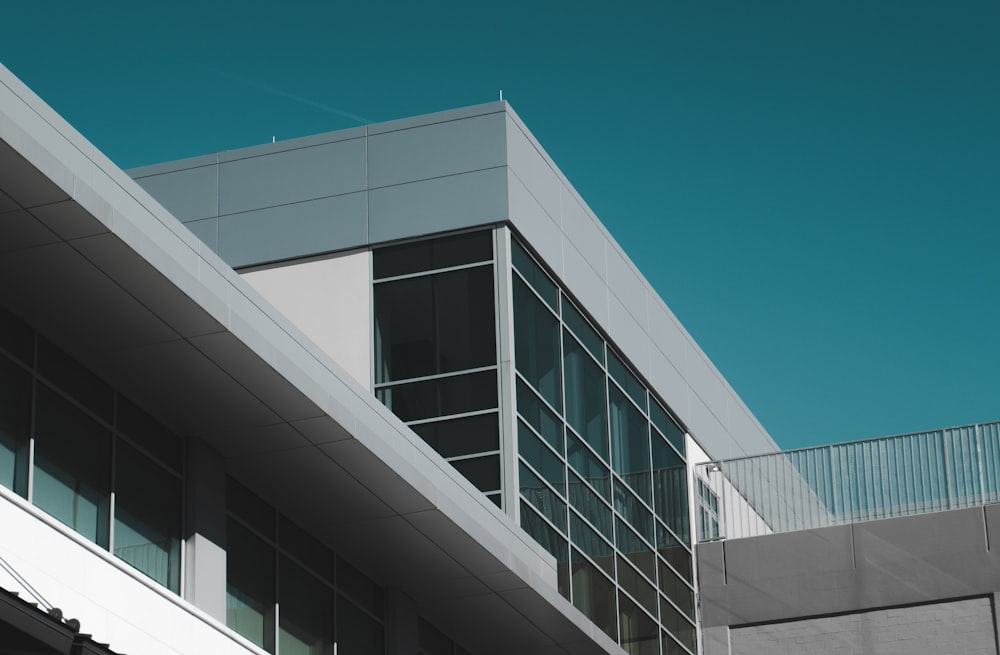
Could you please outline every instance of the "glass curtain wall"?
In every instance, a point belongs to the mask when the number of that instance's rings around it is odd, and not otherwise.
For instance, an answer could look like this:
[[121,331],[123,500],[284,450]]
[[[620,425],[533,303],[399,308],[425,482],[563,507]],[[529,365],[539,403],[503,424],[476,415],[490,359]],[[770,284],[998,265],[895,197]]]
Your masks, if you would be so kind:
[[385,652],[384,604],[382,590],[369,579],[236,481],[229,478],[227,489],[227,561],[226,614],[227,625],[264,650],[279,655],[381,655]]
[[0,307],[0,484],[29,501],[73,530],[174,592],[180,592],[180,561],[183,491],[183,442],[170,431],[12,314]]
[[560,592],[627,651],[635,655],[696,652],[694,598],[683,431],[664,406],[552,278],[516,240],[512,239],[514,352],[521,525],[558,560]]
[[502,503],[498,377],[498,348],[495,294],[496,281],[493,230],[488,230],[374,249],[373,255],[374,355],[375,396],[500,507]]

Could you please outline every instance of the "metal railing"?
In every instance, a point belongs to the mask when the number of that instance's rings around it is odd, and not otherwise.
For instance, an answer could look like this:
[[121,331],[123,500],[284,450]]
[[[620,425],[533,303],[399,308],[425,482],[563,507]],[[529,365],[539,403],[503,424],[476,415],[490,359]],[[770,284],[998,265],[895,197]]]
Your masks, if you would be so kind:
[[699,541],[745,537],[984,505],[1000,502],[1000,421],[767,454],[696,465],[696,474],[705,488],[697,497]]

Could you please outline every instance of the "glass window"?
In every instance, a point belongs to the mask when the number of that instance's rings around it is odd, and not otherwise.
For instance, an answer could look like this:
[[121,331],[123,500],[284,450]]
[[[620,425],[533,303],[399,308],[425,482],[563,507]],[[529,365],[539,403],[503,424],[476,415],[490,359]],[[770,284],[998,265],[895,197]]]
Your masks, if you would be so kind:
[[562,536],[547,523],[524,500],[520,503],[521,517],[521,526],[528,534],[557,560],[559,592],[565,597],[569,598],[568,578],[566,574],[566,565],[568,561],[568,553],[566,539]]
[[684,545],[657,520],[656,525],[658,553],[678,572],[689,582],[693,582],[691,555]]
[[282,515],[279,515],[279,534],[281,549],[294,557],[316,576],[333,583],[333,555],[324,545]]
[[183,464],[183,442],[157,421],[130,402],[119,395],[117,399],[116,416],[116,428],[125,434],[128,438],[177,472],[181,472]]
[[12,490],[23,497],[27,497],[27,478],[31,401],[31,376],[6,358],[0,355],[0,387],[3,391],[0,397],[0,484]]
[[317,579],[286,557],[281,557],[279,569],[280,578],[278,603],[279,615],[278,649],[281,655],[333,655],[333,614],[332,591]]
[[180,591],[180,551],[182,491],[181,480],[119,439],[116,456],[115,512],[113,552],[118,557],[155,580],[160,584],[176,592]]
[[498,402],[497,383],[497,374],[494,369],[481,372],[401,384],[391,387],[382,387],[375,392],[378,399],[404,421],[418,420],[495,408]]
[[602,364],[604,363],[604,341],[583,316],[570,302],[566,301],[563,305],[563,320],[566,325],[590,353]]
[[605,461],[608,457],[606,379],[603,371],[584,350],[575,339],[566,332],[564,338],[565,392],[566,400],[566,417],[568,422],[598,454]]
[[610,472],[607,465],[600,461],[583,443],[573,432],[567,431],[567,459],[572,468],[607,500],[611,502],[611,493]]
[[385,651],[384,629],[381,623],[364,612],[342,596],[338,595],[336,611],[337,655],[383,655]]
[[620,644],[629,655],[659,655],[659,629],[655,621],[646,614],[632,601],[623,595],[619,593],[619,606],[621,625],[621,637]]
[[602,537],[588,525],[574,512],[570,512],[570,535],[572,543],[579,548],[610,576],[615,576],[614,561],[614,552],[612,546]]
[[46,387],[39,385],[36,422],[35,463],[33,486],[33,503],[93,542],[107,549],[110,518],[110,457],[111,437],[109,430]]
[[615,508],[633,528],[637,530],[641,536],[649,542],[653,544],[653,515],[639,500],[636,496],[617,480],[614,480],[614,504]]
[[533,289],[537,292],[553,311],[558,312],[558,288],[517,241],[512,241],[512,262],[514,267],[524,278]]
[[656,427],[682,456],[685,454],[685,440],[684,433],[678,425],[656,401],[652,400],[650,404],[650,416],[653,423]]
[[270,652],[275,652],[275,562],[273,548],[235,521],[229,518],[227,525],[227,576],[226,599],[227,625],[253,643]]
[[569,473],[568,494],[571,506],[595,526],[608,540],[612,540],[612,512],[610,507],[596,494],[574,474]]
[[482,231],[441,238],[431,239],[376,249],[373,255],[373,274],[375,279],[404,275],[480,262],[493,260],[492,231]]
[[384,598],[382,589],[364,574],[341,558],[337,557],[337,584],[340,591],[347,594],[353,601],[373,615],[380,618],[384,617]]
[[574,548],[572,552],[572,603],[612,639],[617,640],[617,624],[614,583],[584,557]]
[[566,529],[566,503],[536,475],[522,463],[519,467],[519,480],[521,496],[536,508],[554,524],[559,531],[565,533]]
[[558,318],[547,309],[519,278],[515,277],[513,290],[515,347],[515,362],[517,371],[557,410],[561,410],[562,400],[559,331]]
[[619,587],[628,593],[654,617],[657,613],[657,593],[653,585],[647,580],[624,558],[617,556]]
[[562,495],[565,495],[565,465],[562,460],[535,435],[523,422],[518,420],[518,447],[522,458],[534,468],[536,472],[540,475]]
[[624,390],[629,396],[639,407],[644,414],[646,413],[646,389],[636,376],[627,368],[619,357],[609,349],[608,352],[608,369],[609,373],[614,379]]
[[489,451],[499,450],[499,425],[497,413],[491,413],[411,425],[410,426],[420,437],[445,458],[454,457]]
[[662,595],[660,598],[660,621],[663,626],[667,628],[670,633],[693,652],[696,652],[696,643],[695,628],[693,624],[689,621],[674,607]]
[[689,528],[687,486],[687,471],[683,459],[657,434],[651,441],[651,451],[653,471],[654,506],[657,514],[685,543],[689,542]]
[[228,509],[251,527],[268,538],[273,540],[275,536],[275,512],[273,508],[233,478],[227,478],[227,496],[226,500]]
[[113,390],[91,372],[61,350],[42,338],[38,338],[37,372],[48,381],[102,419],[111,422],[113,411]]
[[481,491],[488,492],[499,490],[501,486],[500,463],[499,455],[489,455],[491,456],[453,460],[449,460],[456,470],[460,473]]
[[496,333],[494,295],[494,278],[492,265],[376,284],[374,288],[375,322],[376,384],[486,366],[496,364]]
[[611,442],[612,463],[615,470],[646,502],[651,504],[651,477],[649,445],[649,425],[647,420],[617,387],[611,386],[609,390],[609,418]]
[[640,538],[638,534],[619,518],[616,522],[616,544],[620,552],[624,555],[651,580],[656,580],[656,572],[657,566],[655,556],[650,546]]
[[531,426],[560,454],[564,453],[563,440],[563,425],[561,420],[549,410],[527,384],[518,377],[517,382],[517,410],[519,415]]
[[694,602],[694,592],[677,574],[661,560],[659,561],[660,581],[659,585],[661,591],[665,593],[676,605],[693,620],[695,616]]

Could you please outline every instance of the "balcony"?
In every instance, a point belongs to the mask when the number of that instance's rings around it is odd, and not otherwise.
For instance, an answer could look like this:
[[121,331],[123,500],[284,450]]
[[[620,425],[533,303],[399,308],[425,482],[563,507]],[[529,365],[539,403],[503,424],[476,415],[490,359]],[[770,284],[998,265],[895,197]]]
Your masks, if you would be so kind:
[[696,523],[699,542],[742,538],[1000,503],[1000,421],[917,433],[877,438],[700,464],[696,465]]

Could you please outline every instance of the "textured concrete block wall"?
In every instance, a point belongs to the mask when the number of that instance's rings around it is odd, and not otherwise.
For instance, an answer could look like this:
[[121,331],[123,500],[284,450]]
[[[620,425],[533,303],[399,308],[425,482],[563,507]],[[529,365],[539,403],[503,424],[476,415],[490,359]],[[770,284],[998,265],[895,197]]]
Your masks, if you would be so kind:
[[997,655],[997,648],[993,606],[991,596],[972,599],[890,609],[882,609],[843,615],[743,627],[730,630],[729,647],[721,640],[706,641],[706,655],[791,655],[820,654],[853,655],[915,655],[920,654]]

